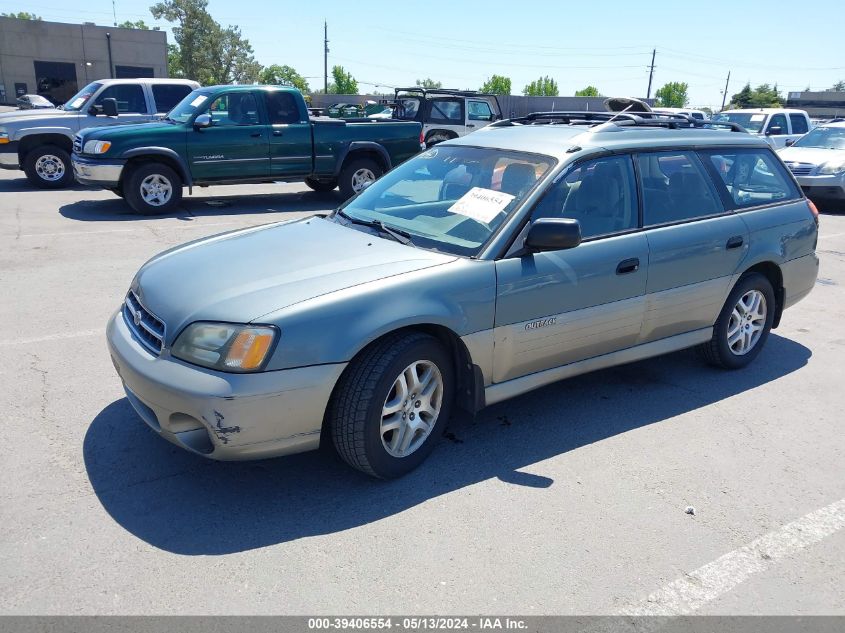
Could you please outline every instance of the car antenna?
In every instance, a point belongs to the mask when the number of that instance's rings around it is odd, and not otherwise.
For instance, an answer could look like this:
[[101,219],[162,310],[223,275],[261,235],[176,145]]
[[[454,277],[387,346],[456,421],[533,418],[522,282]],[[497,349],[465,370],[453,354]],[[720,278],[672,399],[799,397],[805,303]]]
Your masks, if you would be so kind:
[[622,110],[615,113],[611,118],[604,122],[594,127],[591,131],[601,131],[607,128],[616,118],[625,113],[635,105],[632,103]]

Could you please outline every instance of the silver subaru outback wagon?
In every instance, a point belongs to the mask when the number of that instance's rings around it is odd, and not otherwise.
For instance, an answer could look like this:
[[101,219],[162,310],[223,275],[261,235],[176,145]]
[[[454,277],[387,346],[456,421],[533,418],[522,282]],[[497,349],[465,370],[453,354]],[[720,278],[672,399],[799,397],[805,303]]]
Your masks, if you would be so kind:
[[757,356],[785,310],[810,292],[817,277],[817,216],[786,168],[765,142],[741,133],[677,126],[664,121],[617,116],[613,121],[514,119],[436,146],[399,166],[330,214],[274,223],[202,239],[162,253],[141,267],[107,329],[108,346],[130,402],[143,420],[166,439],[190,451],[219,460],[254,459],[309,450],[328,440],[351,466],[378,477],[398,477],[420,464],[430,453],[456,407],[470,412],[573,375],[695,346],[705,360],[730,370],[744,367]]

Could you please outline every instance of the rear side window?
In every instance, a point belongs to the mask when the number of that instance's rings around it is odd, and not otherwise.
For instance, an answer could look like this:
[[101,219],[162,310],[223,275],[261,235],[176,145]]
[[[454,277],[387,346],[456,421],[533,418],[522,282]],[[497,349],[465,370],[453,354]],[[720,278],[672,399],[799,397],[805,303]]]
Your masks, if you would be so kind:
[[167,113],[181,101],[186,96],[192,91],[191,87],[187,85],[175,84],[153,84],[152,90],[157,113]]
[[299,112],[296,101],[292,94],[285,92],[265,92],[265,103],[269,119],[271,124],[285,124],[298,123],[300,119]]
[[654,153],[641,154],[637,157],[643,196],[643,226],[651,226],[683,221],[714,215],[724,212],[717,193],[705,171],[703,166],[693,152],[658,152]]
[[459,125],[464,123],[463,101],[456,99],[432,99],[430,105],[430,121],[437,122],[448,124]]
[[749,207],[800,198],[800,193],[781,162],[769,149],[749,149],[715,150],[701,152],[704,160],[709,161],[719,175],[718,185],[721,185],[723,197],[731,202],[735,208]]
[[138,84],[117,84],[109,87],[102,91],[96,100],[95,105],[102,105],[103,100],[107,98],[114,98],[117,102],[117,108],[119,113],[147,113],[147,107],[142,87]]
[[803,134],[808,132],[808,126],[806,117],[800,114],[796,113],[791,113],[789,116],[793,134]]

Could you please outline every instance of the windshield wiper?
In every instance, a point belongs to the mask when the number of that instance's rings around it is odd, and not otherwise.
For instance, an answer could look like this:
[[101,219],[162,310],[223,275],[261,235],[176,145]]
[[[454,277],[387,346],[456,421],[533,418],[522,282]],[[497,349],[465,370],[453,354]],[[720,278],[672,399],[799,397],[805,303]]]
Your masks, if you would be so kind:
[[351,216],[338,208],[335,213],[353,224],[375,228],[390,236],[396,241],[406,245],[413,245],[411,234],[401,229],[389,226],[380,220],[365,220]]

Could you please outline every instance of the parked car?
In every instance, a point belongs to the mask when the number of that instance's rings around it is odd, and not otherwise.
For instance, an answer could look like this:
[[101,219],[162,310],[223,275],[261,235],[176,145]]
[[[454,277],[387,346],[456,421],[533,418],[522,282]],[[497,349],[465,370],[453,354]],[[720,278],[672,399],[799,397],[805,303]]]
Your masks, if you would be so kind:
[[749,133],[762,136],[775,148],[787,146],[809,131],[813,127],[808,114],[802,110],[778,108],[758,108],[756,109],[748,109],[726,110],[713,115],[712,121],[726,121],[737,123],[746,129]]
[[42,111],[17,111],[0,114],[0,167],[13,170],[23,169],[30,183],[39,188],[58,188],[70,185],[73,181],[70,157],[74,135],[82,129],[153,120],[167,112],[191,91],[200,86],[197,82],[179,79],[103,79],[88,84],[58,110]]
[[807,196],[812,199],[845,201],[845,122],[838,122],[817,127],[796,141],[792,146],[778,150],[779,155],[793,173]]
[[395,97],[392,103],[395,119],[418,121],[422,124],[426,144],[428,148],[440,142],[462,136],[482,128],[501,118],[501,110],[497,96],[478,92],[443,89],[414,88],[395,88]]
[[298,90],[288,87],[247,85],[243,86],[216,86],[198,89],[187,96],[159,123],[83,130],[74,138],[73,170],[81,183],[108,188],[124,198],[133,209],[141,213],[163,213],[176,206],[181,199],[183,187],[253,182],[302,181],[316,191],[328,191],[338,187],[345,197],[351,197],[388,170],[421,150],[421,125],[411,122],[366,120],[350,123],[340,119],[322,118],[309,119],[305,101]]
[[[670,123],[623,114],[570,113],[552,126],[547,119],[506,120],[468,137],[443,142],[398,166],[330,214],[248,228],[188,243],[153,258],[139,270],[107,328],[109,350],[133,408],[156,433],[184,449],[218,460],[253,459],[304,451],[329,441],[351,466],[378,477],[396,477],[419,465],[432,450],[455,408],[472,411],[571,376],[693,346],[714,365],[736,370],[753,361],[788,308],[812,291],[817,275],[817,215],[769,145],[752,135],[697,128],[670,129]],[[727,156],[737,168],[722,176],[709,166]]]
[[19,110],[42,109],[55,109],[55,105],[43,96],[35,94],[25,94],[18,97],[16,101]]
[[691,117],[698,120],[704,120],[709,118],[704,111],[700,110],[684,108],[664,107],[655,107],[651,109],[654,113],[675,114],[679,114]]

